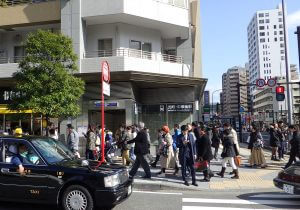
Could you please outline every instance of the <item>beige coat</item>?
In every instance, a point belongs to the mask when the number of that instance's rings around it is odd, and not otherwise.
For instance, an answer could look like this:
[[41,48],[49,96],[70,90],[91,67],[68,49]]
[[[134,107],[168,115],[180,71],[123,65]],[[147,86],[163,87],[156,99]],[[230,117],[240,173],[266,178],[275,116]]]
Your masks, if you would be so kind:
[[175,160],[174,156],[173,147],[172,148],[173,141],[172,137],[169,132],[165,137],[163,141],[165,141],[167,143],[168,147],[168,157],[164,157],[163,155],[160,156],[161,168],[174,168],[175,166]]
[[232,127],[231,130],[228,136],[228,137],[232,139],[233,142],[236,146],[239,153],[240,153],[240,149],[238,140],[237,133]]

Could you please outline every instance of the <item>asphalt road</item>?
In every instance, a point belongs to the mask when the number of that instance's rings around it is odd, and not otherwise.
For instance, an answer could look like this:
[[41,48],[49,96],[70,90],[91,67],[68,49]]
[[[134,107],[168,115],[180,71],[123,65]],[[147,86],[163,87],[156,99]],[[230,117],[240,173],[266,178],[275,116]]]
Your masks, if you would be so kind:
[[[284,193],[278,190],[272,190],[268,191],[255,192],[239,191],[240,192],[224,191],[210,192],[202,191],[198,192],[192,191],[179,192],[173,191],[134,191],[131,197],[121,204],[114,208],[114,210],[226,210],[230,209],[235,210],[258,209],[282,209],[286,210],[291,209],[300,209],[300,196],[290,195]],[[0,210],[60,210],[54,206],[50,206],[26,204],[21,204],[1,202],[0,205]]]

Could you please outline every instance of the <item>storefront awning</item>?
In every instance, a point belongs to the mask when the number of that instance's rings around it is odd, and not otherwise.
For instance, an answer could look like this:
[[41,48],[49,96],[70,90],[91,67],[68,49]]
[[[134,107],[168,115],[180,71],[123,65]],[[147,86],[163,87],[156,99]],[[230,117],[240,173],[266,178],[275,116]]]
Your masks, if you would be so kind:
[[20,111],[14,110],[9,110],[9,109],[7,105],[0,105],[0,114],[29,114],[33,113],[32,110],[24,110]]

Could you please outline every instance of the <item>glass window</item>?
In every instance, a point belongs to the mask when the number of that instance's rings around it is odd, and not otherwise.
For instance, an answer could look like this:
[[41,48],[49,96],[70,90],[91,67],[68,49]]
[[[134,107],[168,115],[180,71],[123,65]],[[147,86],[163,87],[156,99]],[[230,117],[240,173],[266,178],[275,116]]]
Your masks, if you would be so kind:
[[103,57],[112,56],[112,39],[100,39],[102,40],[98,40],[98,55],[99,57]]
[[283,28],[283,24],[281,24],[280,23],[279,28]]
[[259,26],[259,30],[264,30],[266,28],[263,26]]
[[74,159],[74,155],[73,154],[62,142],[54,140],[55,139],[49,138],[38,138],[33,140],[32,139],[32,143],[35,147],[45,159],[47,162],[51,164],[61,162],[66,160],[70,160]]
[[261,40],[260,38],[260,43],[264,43],[265,41],[265,39],[263,37]]
[[265,13],[265,17],[269,17],[269,13]]
[[17,63],[21,61],[25,55],[25,50],[24,46],[15,46],[14,49],[14,63]]
[[283,31],[280,31],[279,34],[282,35],[283,35]]
[[265,32],[260,32],[260,36],[265,36]]
[[274,35],[277,35],[277,31],[274,31]]
[[282,37],[280,37],[280,41],[284,41],[284,38]]
[[284,20],[281,18],[279,18],[279,22],[282,22]]
[[264,20],[259,20],[259,23],[262,24],[264,23]]
[[274,29],[278,28],[277,27],[277,25],[274,25]]
[[268,19],[266,19],[266,23],[270,23],[270,20]]
[[141,50],[141,42],[140,41],[130,40],[130,43],[129,47],[130,49]]
[[279,11],[278,14],[280,16],[282,16],[283,12],[282,14],[282,11]]

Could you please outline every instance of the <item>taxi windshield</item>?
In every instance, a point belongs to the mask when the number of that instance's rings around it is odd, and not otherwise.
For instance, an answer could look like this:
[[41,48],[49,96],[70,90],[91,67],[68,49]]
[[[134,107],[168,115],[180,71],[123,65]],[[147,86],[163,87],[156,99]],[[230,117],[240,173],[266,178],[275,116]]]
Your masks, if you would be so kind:
[[46,160],[49,164],[54,164],[65,160],[69,160],[74,159],[74,155],[73,154],[62,142],[55,140],[51,138],[38,138],[31,141],[32,143],[35,147]]

